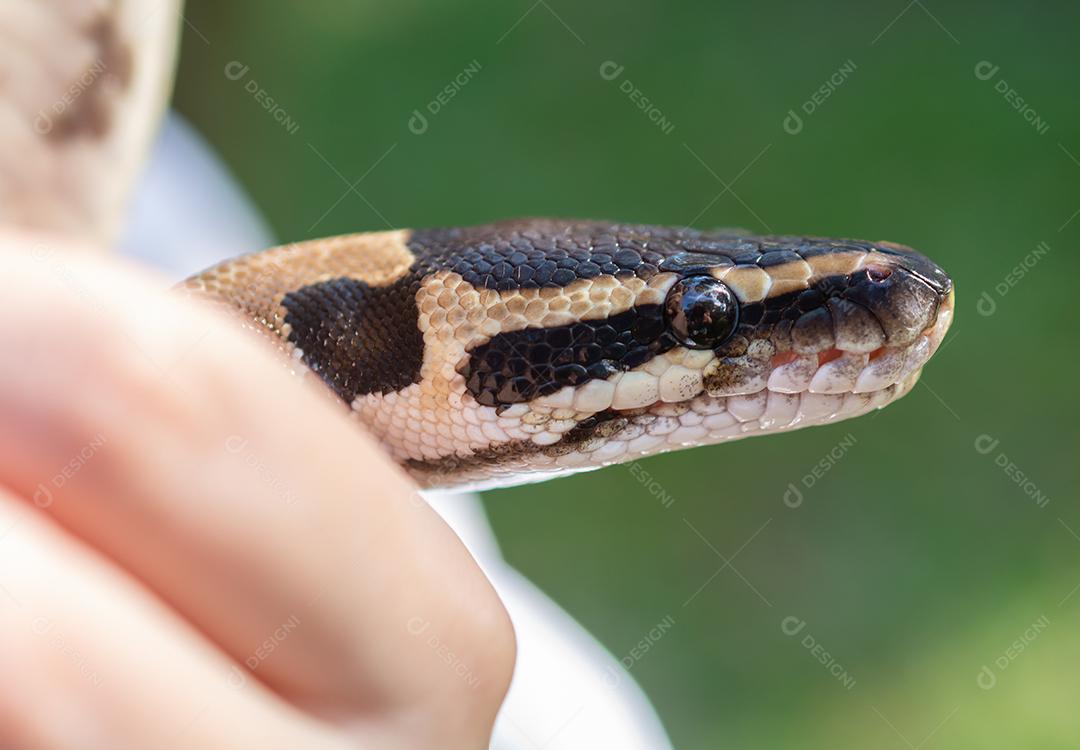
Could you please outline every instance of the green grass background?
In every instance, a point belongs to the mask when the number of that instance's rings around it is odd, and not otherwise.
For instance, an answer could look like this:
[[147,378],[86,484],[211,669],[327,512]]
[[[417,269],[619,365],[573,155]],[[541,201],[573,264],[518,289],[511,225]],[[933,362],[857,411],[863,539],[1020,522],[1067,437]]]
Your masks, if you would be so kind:
[[[632,666],[679,748],[1074,748],[1080,745],[1080,635],[1080,512],[1077,508],[1077,286],[1080,188],[1080,113],[1076,4],[995,2],[751,3],[533,0],[233,2],[190,0],[176,103],[218,149],[284,240],[380,228],[476,223],[523,215],[555,215],[889,239],[920,247],[951,272],[958,290],[957,323],[914,393],[872,418],[649,459],[641,465],[675,502],[666,508],[628,469],[618,468],[486,495],[485,501],[507,557],[622,657],[666,616],[676,623]],[[850,433],[855,442],[794,509],[783,504],[784,492]],[[856,69],[793,136],[782,122],[849,59]],[[481,68],[417,136],[407,122],[474,60]],[[993,288],[1042,241],[1051,249],[1004,297]],[[675,126],[665,135],[618,87],[627,79]],[[1041,508],[994,462],[1002,453],[1051,500]],[[1003,78],[1049,126],[1040,134],[994,87]],[[253,79],[296,122],[292,134],[243,89]],[[802,643],[809,633],[856,682],[847,690]],[[993,663],[1040,617],[1050,624],[1000,671]],[[975,677],[986,663],[998,674],[993,690],[979,689]],[[223,68],[234,59],[251,67],[243,81],[228,80]],[[780,623],[790,615],[807,623],[798,637],[784,636]],[[604,80],[598,69],[608,59],[625,67],[618,81]],[[991,81],[978,80],[974,67],[984,59],[999,67]],[[983,433],[1000,441],[986,456],[973,447]],[[984,291],[998,303],[988,318],[975,307]]]

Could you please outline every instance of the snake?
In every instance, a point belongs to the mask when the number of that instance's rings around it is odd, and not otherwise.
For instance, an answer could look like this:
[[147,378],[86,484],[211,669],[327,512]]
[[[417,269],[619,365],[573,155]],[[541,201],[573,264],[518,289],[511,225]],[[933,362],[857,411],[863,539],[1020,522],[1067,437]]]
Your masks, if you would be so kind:
[[[481,226],[369,232],[294,243],[226,260],[180,283],[182,292],[224,307],[281,351],[283,364],[302,377],[315,377],[423,488],[501,487],[636,460],[654,454],[838,421],[886,406],[911,390],[950,326],[955,306],[952,280],[922,253],[894,243],[798,236],[756,236],[750,232],[550,218],[510,220]],[[82,2],[8,0],[0,15],[0,224],[51,231],[109,244],[119,231],[124,205],[168,98],[181,14],[180,0],[89,0]]]
[[839,421],[879,409],[908,393],[945,337],[955,309],[952,279],[924,254],[896,243],[794,236],[757,236],[743,230],[702,230],[654,225],[546,218],[510,220],[481,226],[369,232],[289,244],[227,260],[184,281],[184,293],[226,307],[275,346],[294,373],[318,377],[421,487],[489,489],[638,460],[659,453]]

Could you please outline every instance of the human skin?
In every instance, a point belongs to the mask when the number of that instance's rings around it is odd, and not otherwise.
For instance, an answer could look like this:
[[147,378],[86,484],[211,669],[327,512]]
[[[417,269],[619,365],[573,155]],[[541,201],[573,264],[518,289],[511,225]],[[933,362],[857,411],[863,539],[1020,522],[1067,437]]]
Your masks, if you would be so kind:
[[0,235],[0,343],[0,697],[0,746],[13,750],[188,748],[484,748],[514,665],[513,629],[497,596],[457,537],[419,497],[414,486],[315,378],[297,378],[265,342],[225,315],[169,293],[166,282],[49,235]]

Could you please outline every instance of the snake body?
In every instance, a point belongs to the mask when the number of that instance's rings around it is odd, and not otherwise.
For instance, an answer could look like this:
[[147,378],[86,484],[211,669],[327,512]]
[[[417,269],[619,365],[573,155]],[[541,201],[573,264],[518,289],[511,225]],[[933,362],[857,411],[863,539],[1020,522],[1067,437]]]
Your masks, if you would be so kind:
[[505,485],[622,462],[656,453],[833,421],[882,407],[909,391],[950,325],[953,308],[952,281],[937,265],[913,250],[892,243],[699,231],[669,227],[551,219],[527,219],[474,227],[365,233],[287,245],[224,262],[184,282],[185,290],[237,309],[248,323],[326,383],[396,460],[425,487]]

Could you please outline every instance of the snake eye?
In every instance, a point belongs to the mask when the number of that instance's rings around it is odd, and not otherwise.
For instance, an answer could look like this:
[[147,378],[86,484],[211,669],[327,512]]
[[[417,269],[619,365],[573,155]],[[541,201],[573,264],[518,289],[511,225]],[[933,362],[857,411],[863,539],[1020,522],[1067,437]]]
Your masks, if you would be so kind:
[[693,276],[680,279],[669,291],[665,303],[665,315],[669,328],[680,342],[689,348],[702,349],[714,348],[724,342],[736,328],[739,316],[739,305],[734,293],[726,285],[710,276]]

